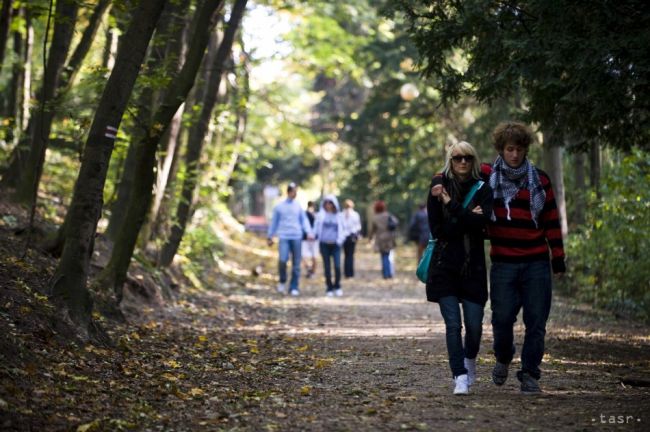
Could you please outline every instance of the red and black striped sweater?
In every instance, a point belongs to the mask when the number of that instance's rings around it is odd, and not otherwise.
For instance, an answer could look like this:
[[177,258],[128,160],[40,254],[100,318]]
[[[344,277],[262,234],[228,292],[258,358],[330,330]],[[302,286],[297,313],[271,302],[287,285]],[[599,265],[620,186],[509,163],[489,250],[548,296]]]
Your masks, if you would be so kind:
[[[536,168],[546,195],[545,204],[538,218],[538,226],[533,222],[530,210],[530,192],[525,189],[520,190],[510,203],[510,220],[507,219],[507,211],[502,199],[495,199],[493,203],[493,210],[497,220],[488,223],[487,232],[491,243],[490,254],[492,262],[528,262],[549,260],[549,248],[552,267],[554,273],[561,273],[566,271],[564,250],[558,209],[549,177],[544,171]],[[489,164],[482,164],[481,171],[485,181],[488,182],[492,169]]]

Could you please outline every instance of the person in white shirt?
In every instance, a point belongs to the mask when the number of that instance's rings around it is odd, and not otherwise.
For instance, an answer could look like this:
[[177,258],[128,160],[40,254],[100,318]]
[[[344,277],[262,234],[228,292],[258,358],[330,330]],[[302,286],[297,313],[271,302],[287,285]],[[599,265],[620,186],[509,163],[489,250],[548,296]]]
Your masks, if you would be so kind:
[[[316,259],[318,247],[317,241],[314,239],[308,239],[306,232],[303,236],[302,249],[302,259],[306,269],[307,270],[306,277],[309,278],[313,277],[316,269]],[[316,216],[315,211],[315,203],[309,200],[305,213],[308,219],[310,226],[314,229],[315,220]]]
[[354,202],[347,198],[344,202],[343,220],[346,237],[343,245],[344,255],[344,277],[349,278],[354,277],[354,256],[356,244],[361,235],[362,226],[359,213],[354,210]]

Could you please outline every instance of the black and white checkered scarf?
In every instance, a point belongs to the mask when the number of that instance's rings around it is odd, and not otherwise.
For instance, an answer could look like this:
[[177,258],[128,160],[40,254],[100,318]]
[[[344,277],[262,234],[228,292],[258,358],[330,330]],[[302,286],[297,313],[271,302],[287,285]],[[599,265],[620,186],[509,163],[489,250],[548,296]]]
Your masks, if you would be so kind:
[[[546,196],[537,171],[527,158],[521,166],[517,168],[509,167],[499,155],[493,165],[493,170],[489,179],[489,183],[494,192],[494,199],[503,199],[504,204],[507,212],[507,219],[511,221],[510,212],[510,202],[516,195],[520,189],[525,188],[530,191],[530,208],[532,219],[536,226],[538,225],[537,219],[543,208],[545,202]],[[493,211],[492,220],[497,220]]]

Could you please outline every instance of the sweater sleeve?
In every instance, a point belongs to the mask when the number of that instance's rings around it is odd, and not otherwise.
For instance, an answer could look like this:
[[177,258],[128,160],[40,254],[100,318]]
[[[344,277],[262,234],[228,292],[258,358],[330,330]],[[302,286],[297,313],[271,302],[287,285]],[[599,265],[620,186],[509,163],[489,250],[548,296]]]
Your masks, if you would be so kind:
[[[474,231],[483,229],[489,221],[492,213],[492,207],[493,197],[492,190],[488,184],[484,183],[474,196],[467,207],[463,207],[462,203],[451,201],[447,204],[447,208],[450,214],[457,217],[459,223]],[[477,214],[472,211],[476,206],[480,206],[482,210],[482,214]]]
[[429,227],[432,238],[436,239],[439,238],[440,231],[443,221],[442,204],[437,197],[432,196],[431,189],[434,185],[442,184],[442,177],[436,174],[432,179],[429,189],[427,201],[427,212]]
[[551,260],[552,268],[554,273],[562,273],[566,272],[565,256],[561,229],[560,216],[550,179],[545,172],[539,170],[539,174],[546,196],[544,206],[539,217],[540,227],[544,230],[544,234],[551,251]]

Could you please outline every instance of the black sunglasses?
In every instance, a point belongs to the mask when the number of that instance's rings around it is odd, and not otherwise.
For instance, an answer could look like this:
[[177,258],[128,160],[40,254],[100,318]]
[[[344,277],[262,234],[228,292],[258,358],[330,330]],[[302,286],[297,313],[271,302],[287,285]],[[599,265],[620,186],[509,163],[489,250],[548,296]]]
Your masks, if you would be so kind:
[[464,160],[469,163],[473,162],[474,158],[474,156],[470,155],[455,155],[457,156],[452,156],[451,159],[455,162],[459,163]]

